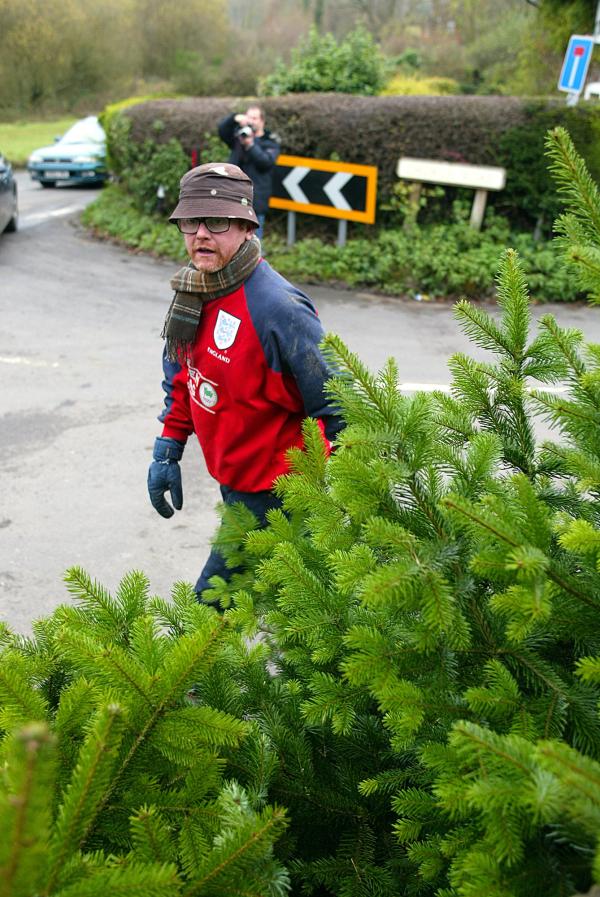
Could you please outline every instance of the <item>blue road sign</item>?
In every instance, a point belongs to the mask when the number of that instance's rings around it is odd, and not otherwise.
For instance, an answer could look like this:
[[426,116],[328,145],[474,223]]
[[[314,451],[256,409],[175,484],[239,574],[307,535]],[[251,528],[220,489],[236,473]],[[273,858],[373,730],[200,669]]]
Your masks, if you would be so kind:
[[558,90],[579,94],[583,89],[594,45],[594,38],[590,36],[571,35],[558,82]]

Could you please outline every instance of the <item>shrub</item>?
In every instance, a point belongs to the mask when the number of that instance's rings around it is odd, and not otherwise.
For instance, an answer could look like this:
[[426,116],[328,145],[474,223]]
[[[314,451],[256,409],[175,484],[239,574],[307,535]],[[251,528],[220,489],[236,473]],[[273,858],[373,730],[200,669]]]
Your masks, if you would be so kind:
[[[478,300],[492,299],[495,292],[495,276],[503,242],[512,242],[519,251],[535,299],[539,301],[571,301],[581,296],[579,287],[554,250],[545,242],[537,242],[528,234],[512,235],[505,223],[490,216],[488,227],[477,233],[465,223],[430,225],[405,230],[398,227],[381,229],[375,237],[351,237],[343,248],[313,237],[300,240],[291,248],[286,245],[284,240],[270,229],[265,241],[269,260],[285,277],[303,282],[333,282],[355,287],[367,287],[387,294],[404,296],[422,294],[427,298],[454,298],[465,296]],[[130,247],[180,260],[187,256],[179,232],[162,217],[140,213],[132,196],[112,184],[83,212],[82,221],[98,234],[113,237]]]
[[[78,601],[77,607],[60,607],[51,617],[34,625],[34,637],[26,640],[2,631],[0,654],[0,751],[3,773],[0,783],[0,877],[2,894],[11,897],[39,894],[81,897],[142,893],[151,897],[210,894],[285,895],[289,877],[273,855],[273,845],[286,826],[284,811],[266,805],[263,795],[270,755],[256,725],[237,716],[234,682],[240,665],[261,666],[259,647],[249,651],[217,614],[197,604],[192,590],[180,584],[173,590],[173,604],[149,598],[147,579],[137,572],[126,576],[114,598],[77,567],[67,573],[68,587]],[[257,771],[253,794],[240,787],[233,778],[237,762]]]
[[[157,99],[155,94],[147,96],[137,96],[129,97],[117,102],[107,105],[98,116],[100,123],[107,134],[107,157],[108,167],[113,171],[119,170],[118,139],[119,133],[116,119],[122,111],[132,106]],[[114,159],[112,154],[113,150],[115,154]],[[116,130],[113,133],[113,126]]]
[[[294,472],[278,481],[285,512],[271,511],[269,529],[250,532],[231,560],[246,567],[245,581],[233,583],[234,619],[251,635],[260,619],[272,639],[283,694],[288,683],[296,702],[294,732],[306,732],[320,744],[317,768],[313,752],[304,792],[338,828],[347,823],[339,841],[327,834],[317,855],[309,837],[299,839],[295,873],[305,890],[340,895],[422,894],[449,897],[552,897],[586,891],[600,880],[600,641],[595,623],[600,602],[598,498],[600,494],[599,354],[577,331],[560,329],[550,314],[541,319],[539,332],[530,339],[527,287],[516,254],[507,252],[499,270],[499,320],[462,301],[455,314],[472,341],[492,355],[483,363],[459,354],[451,360],[452,394],[401,396],[397,371],[391,360],[376,377],[333,335],[324,342],[338,373],[330,389],[348,424],[328,462],[316,422],[306,423],[307,453],[291,452]],[[569,208],[560,225],[568,258],[579,268],[581,282],[599,298],[600,193],[560,128],[548,138],[553,165]],[[561,431],[564,443],[536,444],[535,415],[542,415]],[[325,790],[328,761],[335,768],[339,797]],[[265,730],[281,740],[280,717],[267,716]],[[567,396],[544,389],[558,381],[570,384]],[[377,773],[366,773],[374,751],[378,752]],[[386,802],[398,818],[387,818]],[[386,840],[391,825],[396,841]]]
[[286,94],[335,91],[340,93],[373,95],[379,93],[389,64],[374,42],[372,35],[361,25],[351,32],[338,44],[332,34],[321,35],[313,26],[308,35],[292,53],[291,65],[279,60],[273,72],[258,83],[258,91],[266,96],[273,95],[278,96]]
[[118,186],[113,184],[106,187],[96,201],[88,206],[82,214],[82,223],[93,229],[98,236],[114,238],[129,247],[179,260],[186,258],[185,247],[177,228],[169,223],[162,217],[140,213],[132,196],[126,193]]
[[[589,103],[567,108],[561,101],[527,100],[512,97],[450,96],[356,96],[337,94],[301,94],[263,99],[268,124],[281,138],[282,152],[311,158],[334,159],[378,166],[378,206],[388,204],[397,183],[396,166],[401,155],[502,166],[508,170],[505,190],[489,195],[489,204],[516,226],[533,228],[543,213],[546,233],[559,209],[557,194],[544,162],[544,138],[548,128],[555,124],[567,127],[594,177],[600,176],[599,109]],[[122,115],[132,121],[128,141],[141,146],[150,134],[158,145],[175,137],[188,158],[195,147],[203,152],[206,134],[215,135],[218,120],[229,112],[245,109],[248,99],[222,98],[199,98],[176,100],[159,100],[130,107]],[[164,127],[157,134],[153,122],[161,122]],[[120,174],[118,157],[115,172]]]
[[[465,224],[424,226],[407,231],[398,229],[379,232],[377,239],[353,238],[342,248],[314,239],[300,241],[291,248],[274,239],[269,240],[269,261],[289,278],[312,281],[335,281],[352,286],[367,286],[387,294],[406,295],[425,294],[427,298],[457,298],[463,295],[476,300],[492,299],[495,294],[495,275],[501,254],[495,229],[478,234]],[[522,253],[522,265],[532,283],[532,294],[537,301],[572,301],[582,295],[552,248],[534,241],[529,235],[511,236],[506,230],[506,239],[512,239]]]
[[515,209],[520,220],[535,220],[536,216],[544,216],[547,230],[561,211],[561,204],[553,181],[548,171],[544,150],[545,137],[549,129],[560,126],[568,130],[580,154],[584,158],[593,177],[600,180],[600,111],[593,108],[582,115],[572,115],[572,107],[530,101],[526,101],[524,107],[526,119],[499,135],[498,151],[507,169],[507,185],[505,190],[498,194],[494,202],[495,208],[515,220]]
[[434,77],[417,77],[404,74],[397,74],[388,82],[380,92],[381,95],[450,95],[459,93],[459,83],[452,78]]
[[[179,195],[179,181],[189,167],[189,158],[183,150],[179,141],[174,137],[165,142],[159,142],[158,137],[164,130],[164,124],[158,119],[154,119],[149,133],[140,144],[130,141],[131,120],[125,116],[117,114],[107,119],[107,136],[112,170],[118,173],[118,180],[130,193],[138,209],[147,214],[157,211],[161,202],[167,207],[173,208]],[[162,187],[162,196],[158,193]]]

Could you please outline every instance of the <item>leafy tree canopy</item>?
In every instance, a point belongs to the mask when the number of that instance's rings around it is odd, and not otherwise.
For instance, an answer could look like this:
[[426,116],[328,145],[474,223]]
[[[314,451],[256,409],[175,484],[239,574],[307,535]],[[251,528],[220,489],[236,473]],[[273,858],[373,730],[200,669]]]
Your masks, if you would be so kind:
[[273,72],[260,83],[259,92],[265,95],[280,95],[288,93],[317,92],[336,92],[371,95],[378,93],[383,86],[387,72],[387,64],[383,55],[376,45],[370,33],[363,26],[359,26],[338,43],[332,34],[320,35],[315,27],[311,28],[307,37],[292,53],[291,65],[287,65],[282,61],[278,62]]

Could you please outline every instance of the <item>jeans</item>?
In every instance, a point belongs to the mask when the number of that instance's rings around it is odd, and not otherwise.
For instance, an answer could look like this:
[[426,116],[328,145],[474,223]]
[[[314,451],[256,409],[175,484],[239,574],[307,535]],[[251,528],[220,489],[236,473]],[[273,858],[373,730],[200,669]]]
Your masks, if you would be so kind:
[[[237,491],[225,486],[220,486],[221,495],[225,504],[230,505],[241,502],[254,513],[262,527],[266,526],[266,514],[268,510],[281,507],[281,500],[270,490],[250,493]],[[239,568],[232,569],[227,567],[224,558],[217,549],[213,547],[195,586],[195,591],[199,601],[210,603],[210,595],[202,596],[203,591],[212,589],[208,581],[211,577],[217,575],[228,581]]]
[[266,215],[264,214],[257,214],[258,221],[260,226],[255,230],[255,236],[261,241],[263,237],[264,227]]

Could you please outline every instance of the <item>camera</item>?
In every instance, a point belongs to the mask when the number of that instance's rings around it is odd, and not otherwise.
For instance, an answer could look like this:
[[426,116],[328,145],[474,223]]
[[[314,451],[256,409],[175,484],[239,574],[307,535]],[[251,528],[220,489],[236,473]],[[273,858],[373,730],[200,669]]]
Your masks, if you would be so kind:
[[239,127],[235,130],[234,135],[236,138],[243,137],[248,137],[253,136],[254,131],[250,125],[246,125]]

